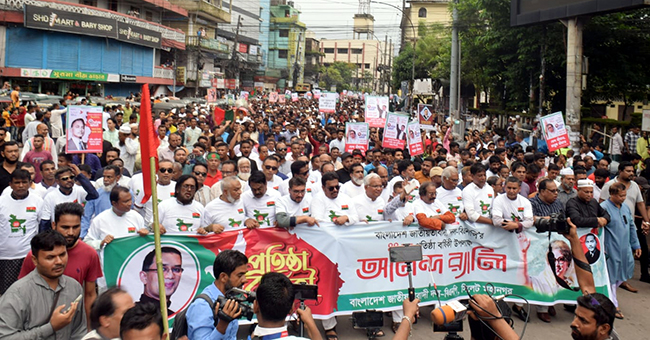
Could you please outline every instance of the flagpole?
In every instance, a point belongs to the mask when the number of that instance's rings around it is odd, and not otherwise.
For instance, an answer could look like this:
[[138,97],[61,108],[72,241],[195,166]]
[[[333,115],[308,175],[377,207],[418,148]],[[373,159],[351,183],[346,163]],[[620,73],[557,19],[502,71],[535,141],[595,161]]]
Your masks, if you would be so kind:
[[159,292],[160,309],[163,320],[163,334],[169,334],[169,328],[167,310],[168,310],[166,298],[166,293],[163,268],[161,246],[161,239],[158,209],[157,191],[156,172],[156,159],[152,156],[150,159],[150,174],[152,194],[151,200],[153,211],[153,228],[154,232],[155,254],[156,261]]

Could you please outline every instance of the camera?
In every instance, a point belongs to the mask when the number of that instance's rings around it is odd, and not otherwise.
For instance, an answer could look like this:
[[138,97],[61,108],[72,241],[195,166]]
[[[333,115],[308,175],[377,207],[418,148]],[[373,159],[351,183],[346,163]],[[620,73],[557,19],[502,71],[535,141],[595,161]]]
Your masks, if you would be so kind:
[[544,218],[537,219],[534,223],[537,233],[551,232],[555,232],[561,234],[568,234],[570,230],[569,226],[566,222],[566,217],[561,213],[552,213],[548,219]]
[[293,287],[295,295],[295,299],[302,300],[300,301],[307,300],[318,300],[318,285],[309,285],[303,282],[297,284],[293,284]]
[[239,303],[239,307],[241,312],[241,316],[251,321],[254,315],[252,304],[256,298],[256,293],[248,291],[238,288],[231,288],[223,295],[218,297],[217,301],[219,304],[219,308],[218,317],[223,320],[229,322],[234,319],[227,315],[223,311],[223,309],[226,304],[227,300],[232,299]]

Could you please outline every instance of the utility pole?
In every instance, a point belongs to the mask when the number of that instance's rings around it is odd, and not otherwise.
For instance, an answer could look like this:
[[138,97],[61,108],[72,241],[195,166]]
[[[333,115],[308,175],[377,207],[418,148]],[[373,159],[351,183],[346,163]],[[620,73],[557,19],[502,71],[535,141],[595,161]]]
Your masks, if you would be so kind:
[[176,91],[177,65],[177,50],[178,49],[174,48],[174,52],[173,69],[173,96],[176,97]]
[[452,16],[453,23],[452,24],[451,60],[450,80],[449,103],[449,113],[454,129],[451,131],[460,134],[460,125],[455,125],[454,121],[459,118],[458,93],[458,89],[459,85],[458,81],[459,61],[459,50],[458,13],[457,6],[459,0],[455,0]]
[[197,30],[197,41],[198,39],[197,48],[197,62],[196,66],[195,97],[198,97],[200,82],[199,74],[200,70],[201,58],[201,49],[202,29]]
[[298,83],[298,76],[300,72],[300,68],[299,60],[301,52],[300,42],[302,38],[302,32],[298,32],[298,38],[296,44],[296,49],[294,62],[293,69],[293,87],[295,88]]
[[580,141],[579,137],[580,131],[580,116],[582,84],[583,40],[583,21],[576,17],[568,20],[564,23],[567,27],[567,71],[566,80],[567,84],[566,103],[566,124],[569,128],[569,138],[572,144],[573,150],[578,150]]
[[237,79],[239,78],[239,73],[235,71],[237,67],[238,61],[237,55],[238,43],[239,32],[242,20],[241,15],[238,16],[236,31],[233,48],[230,65],[230,71],[234,78]]
[[382,94],[386,94],[386,88],[387,76],[390,72],[389,71],[390,69],[388,63],[388,55],[387,57],[388,49],[388,38],[386,33],[385,37],[384,48],[384,52],[382,56],[382,66],[383,64],[382,71],[381,84],[382,90]]

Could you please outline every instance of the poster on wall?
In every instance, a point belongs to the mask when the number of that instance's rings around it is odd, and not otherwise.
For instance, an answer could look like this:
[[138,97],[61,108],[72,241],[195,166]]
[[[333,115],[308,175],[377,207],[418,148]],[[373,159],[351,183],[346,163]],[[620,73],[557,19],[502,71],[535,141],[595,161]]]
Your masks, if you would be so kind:
[[67,128],[66,139],[66,153],[101,153],[103,142],[103,108],[100,106],[69,106],[66,115]]

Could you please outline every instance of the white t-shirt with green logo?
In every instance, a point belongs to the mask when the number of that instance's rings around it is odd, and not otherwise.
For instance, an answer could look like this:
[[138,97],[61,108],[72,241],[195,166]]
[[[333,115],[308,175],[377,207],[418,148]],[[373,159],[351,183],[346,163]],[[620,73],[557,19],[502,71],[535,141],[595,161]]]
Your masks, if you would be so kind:
[[166,230],[167,234],[196,234],[196,230],[207,225],[204,222],[204,207],[200,202],[192,200],[189,204],[185,205],[181,204],[176,198],[165,200],[158,205],[159,222]]
[[30,194],[25,199],[17,200],[13,199],[10,195],[0,197],[0,259],[4,260],[8,260],[24,258],[29,253],[31,239],[37,234],[43,210],[43,201],[40,197]]

